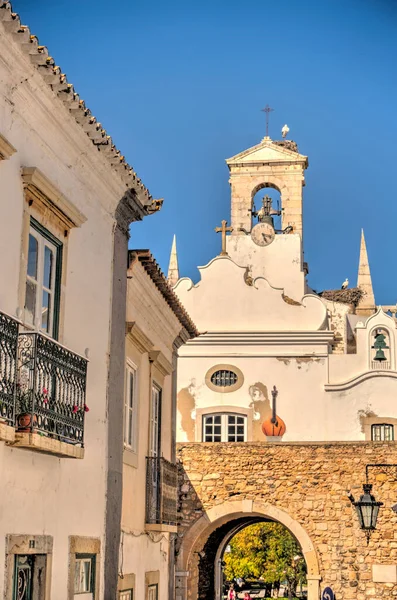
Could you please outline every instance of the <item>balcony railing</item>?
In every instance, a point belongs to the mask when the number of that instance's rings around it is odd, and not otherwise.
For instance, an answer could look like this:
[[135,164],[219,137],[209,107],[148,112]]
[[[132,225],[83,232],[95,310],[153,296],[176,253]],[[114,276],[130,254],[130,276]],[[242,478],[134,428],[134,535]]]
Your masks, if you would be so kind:
[[161,457],[147,457],[146,488],[146,523],[150,524],[169,525],[175,526],[177,523],[177,466],[173,464]]
[[87,359],[75,354],[53,340],[36,333],[20,333],[18,341],[18,369],[19,373],[17,390],[16,409],[18,431],[36,433],[83,447],[84,443],[84,424],[86,389]]
[[15,397],[17,378],[17,357],[19,324],[16,320],[0,312],[0,420],[11,426],[15,425]]

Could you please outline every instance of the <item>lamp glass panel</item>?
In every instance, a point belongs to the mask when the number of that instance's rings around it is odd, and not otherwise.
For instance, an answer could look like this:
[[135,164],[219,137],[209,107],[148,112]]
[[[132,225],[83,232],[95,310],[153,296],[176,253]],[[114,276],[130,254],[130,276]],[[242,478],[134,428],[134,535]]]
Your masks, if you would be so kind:
[[376,505],[375,504],[373,508],[372,521],[372,527],[375,528],[376,526],[379,510],[380,507]]
[[360,506],[356,506],[356,510],[359,521],[360,526],[363,530],[364,526],[362,511],[362,507]]
[[365,529],[367,529],[371,528],[372,522],[372,505],[362,505],[361,509],[362,511],[363,521],[363,525]]

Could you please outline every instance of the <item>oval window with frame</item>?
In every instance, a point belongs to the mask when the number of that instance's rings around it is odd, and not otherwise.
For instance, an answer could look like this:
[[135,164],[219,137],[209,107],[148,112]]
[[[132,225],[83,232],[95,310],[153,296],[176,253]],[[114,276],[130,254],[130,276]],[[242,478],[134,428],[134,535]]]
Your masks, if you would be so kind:
[[243,384],[244,379],[243,374],[240,369],[232,365],[217,365],[208,370],[205,379],[206,385],[214,391],[223,393],[232,392],[240,388]]
[[238,377],[236,373],[230,370],[223,369],[214,372],[211,377],[211,383],[216,386],[224,387],[228,387],[236,384],[238,380]]

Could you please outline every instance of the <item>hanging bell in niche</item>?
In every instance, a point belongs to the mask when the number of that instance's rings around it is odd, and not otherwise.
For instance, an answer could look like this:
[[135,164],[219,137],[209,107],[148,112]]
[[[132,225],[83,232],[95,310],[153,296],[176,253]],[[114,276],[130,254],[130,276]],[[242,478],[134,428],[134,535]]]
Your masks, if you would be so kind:
[[376,352],[375,356],[373,360],[376,361],[383,361],[387,360],[383,350],[382,349],[378,349]]
[[380,361],[378,362],[386,361],[387,359],[386,354],[385,356],[384,350],[389,348],[386,343],[386,337],[383,333],[379,332],[375,334],[375,341],[373,346],[371,348],[376,349],[376,353],[374,358],[372,359],[375,361]]

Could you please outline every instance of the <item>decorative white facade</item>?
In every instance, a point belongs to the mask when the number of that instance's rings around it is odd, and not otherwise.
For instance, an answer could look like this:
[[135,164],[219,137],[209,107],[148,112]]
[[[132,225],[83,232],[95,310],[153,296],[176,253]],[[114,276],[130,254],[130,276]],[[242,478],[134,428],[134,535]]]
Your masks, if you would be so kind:
[[39,600],[86,600],[117,597],[122,489],[122,441],[124,397],[124,347],[128,224],[153,212],[160,204],[155,202],[53,60],[13,11],[9,2],[0,2],[0,303],[0,597],[6,600],[32,598]]
[[[174,289],[202,334],[181,348],[178,369],[178,441],[243,441],[285,441],[348,441],[378,439],[394,439],[397,433],[394,429],[397,422],[396,319],[375,306],[364,238],[362,236],[358,288],[326,293],[321,297],[310,289],[306,281],[307,268],[303,258],[302,190],[307,157],[300,155],[294,142],[274,142],[266,137],[262,143],[228,160],[230,170],[232,231],[226,240],[227,255],[215,257],[207,266],[199,267],[200,279],[195,285],[188,277],[180,279]],[[257,191],[267,187],[277,188],[281,196],[281,231],[272,231],[272,210],[269,204],[258,212],[258,223],[252,218],[253,198]],[[277,388],[275,413],[281,429],[274,426],[272,389]],[[376,334],[384,335],[382,353],[377,355]],[[236,417],[240,425],[240,436],[236,432]]]

